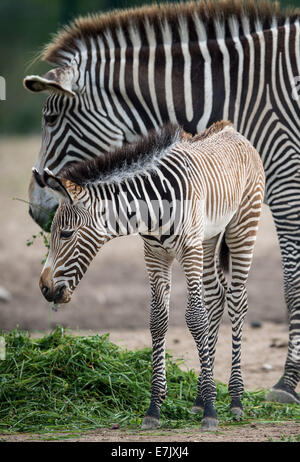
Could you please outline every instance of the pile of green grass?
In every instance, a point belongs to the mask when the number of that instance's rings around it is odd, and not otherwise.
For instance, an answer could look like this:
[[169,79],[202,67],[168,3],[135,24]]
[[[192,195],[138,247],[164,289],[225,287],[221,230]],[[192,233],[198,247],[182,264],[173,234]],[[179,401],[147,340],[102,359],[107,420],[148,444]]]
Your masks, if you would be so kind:
[[[70,335],[61,328],[57,328],[54,332],[39,339],[30,338],[28,333],[16,330],[4,335],[6,342],[6,359],[0,362],[0,433],[28,432],[79,431],[110,426],[117,423],[126,428],[138,428],[149,403],[151,378],[151,350],[129,351],[119,347],[109,341],[108,335],[83,337]],[[193,416],[190,411],[196,394],[197,378],[193,371],[183,372],[177,363],[167,354],[168,396],[163,405],[161,418],[163,427],[170,428],[200,425],[201,416]],[[250,420],[278,421],[299,419],[299,407],[295,405],[281,405],[264,401],[264,391],[246,392],[244,397],[245,415],[244,423]],[[235,424],[229,412],[229,399],[227,387],[219,382],[217,386],[217,409],[220,423]]]

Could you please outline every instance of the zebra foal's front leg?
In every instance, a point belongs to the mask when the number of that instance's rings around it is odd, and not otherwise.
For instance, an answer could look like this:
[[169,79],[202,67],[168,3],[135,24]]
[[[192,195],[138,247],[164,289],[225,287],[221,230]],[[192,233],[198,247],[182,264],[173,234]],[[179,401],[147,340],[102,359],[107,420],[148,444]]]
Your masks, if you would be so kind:
[[[208,336],[208,342],[212,373],[214,369],[214,361],[219,328],[224,309],[226,290],[227,290],[226,279],[216,254],[216,251],[220,235],[219,235],[203,243],[203,249],[204,253],[203,260],[203,280],[205,305],[207,310],[209,327]],[[193,413],[197,413],[203,411],[204,404],[202,396],[198,394],[194,403],[192,410]]]
[[167,331],[168,325],[169,304],[171,280],[171,267],[173,260],[168,256],[162,256],[151,249],[150,245],[145,242],[145,259],[151,287],[151,299],[150,328],[152,339],[152,347],[153,351],[152,360],[152,372],[151,401],[142,424],[142,429],[152,429],[159,427],[160,409],[167,393],[167,387],[165,365],[165,336]]
[[218,422],[214,403],[216,396],[216,387],[213,378],[212,368],[209,351],[208,338],[209,327],[207,311],[203,302],[202,293],[203,254],[203,250],[198,248],[187,251],[181,260],[186,275],[188,290],[188,301],[186,313],[186,323],[196,343],[198,351],[201,367],[201,371],[199,375],[197,396],[201,398],[203,405],[202,431],[216,431]]

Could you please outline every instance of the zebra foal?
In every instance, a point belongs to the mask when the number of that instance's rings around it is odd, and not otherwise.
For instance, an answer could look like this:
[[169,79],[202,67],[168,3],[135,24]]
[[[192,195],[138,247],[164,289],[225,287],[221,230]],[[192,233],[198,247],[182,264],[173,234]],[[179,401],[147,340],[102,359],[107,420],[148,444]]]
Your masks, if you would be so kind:
[[[232,323],[232,367],[229,385],[232,412],[241,416],[243,385],[240,364],[242,326],[247,309],[246,283],[251,262],[264,193],[264,170],[258,154],[251,144],[227,122],[221,121],[193,138],[176,126],[170,125],[162,128],[159,133],[152,133],[137,143],[119,149],[111,154],[71,166],[63,170],[58,178],[47,169],[40,179],[61,200],[52,224],[50,252],[40,277],[40,288],[46,299],[55,303],[66,303],[99,249],[112,238],[138,232],[144,240],[145,260],[151,287],[151,303],[150,326],[153,348],[153,372],[150,404],[143,422],[143,428],[153,428],[159,425],[160,408],[167,392],[165,369],[165,336],[167,332],[172,261],[177,258],[185,272],[188,291],[186,322],[197,346],[201,367],[194,410],[203,409],[202,430],[213,430],[217,428],[217,416],[214,404],[216,389],[213,378],[213,365],[218,329],[223,311],[226,291],[225,279],[216,256],[219,239],[224,232],[232,263],[232,281],[227,293],[228,310]],[[205,292],[205,304],[202,296],[203,288]]]

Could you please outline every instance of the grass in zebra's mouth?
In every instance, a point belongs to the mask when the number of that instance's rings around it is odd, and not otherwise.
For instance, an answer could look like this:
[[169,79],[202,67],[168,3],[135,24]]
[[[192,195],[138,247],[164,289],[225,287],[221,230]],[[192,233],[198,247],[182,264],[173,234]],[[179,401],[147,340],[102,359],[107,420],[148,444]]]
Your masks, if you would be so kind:
[[44,257],[41,262],[42,266],[46,262],[48,255],[50,247],[49,237],[49,233],[45,233],[44,231],[41,231],[34,235],[32,235],[31,239],[28,239],[26,243],[27,246],[29,246],[33,245],[36,239],[41,237],[45,246],[46,250],[46,253]]
[[[38,233],[33,235],[30,239],[27,239],[26,245],[29,246],[33,245],[36,239],[41,237],[45,246],[46,250],[46,253],[44,257],[41,262],[41,264],[45,264],[49,251],[50,247],[49,236],[51,226],[56,210],[54,211],[49,213],[49,218],[45,225],[44,226],[43,230],[39,231]],[[16,200],[24,203],[30,206],[30,202],[20,198],[15,198],[14,196],[13,200]]]
[[[82,432],[91,429],[110,427],[117,423],[123,428],[140,433],[140,425],[150,399],[151,367],[151,349],[132,351],[123,349],[110,342],[109,335],[73,336],[60,327],[50,334],[37,339],[32,337],[26,332],[16,329],[8,333],[2,333],[6,342],[6,359],[0,362],[0,433],[34,432],[43,434],[70,431]],[[168,354],[166,361],[168,388],[168,396],[163,405],[161,419],[161,430],[168,429],[198,427],[200,432],[201,415],[195,416],[191,412],[197,386],[197,377],[194,371],[183,371],[180,367],[180,362],[176,361]],[[245,392],[243,401],[245,412],[245,420],[236,423],[230,414],[228,388],[223,384],[218,382],[216,404],[220,426],[248,424],[252,422],[278,422],[290,420],[299,420],[299,406],[295,404],[280,404],[265,402],[265,391]]]
[[57,304],[53,303],[51,307],[52,311],[58,312],[57,311],[59,310],[60,306],[61,305]]
[[[46,223],[44,224],[43,228],[43,232],[40,233],[42,236],[44,231],[44,233],[50,233],[51,227],[52,222],[56,212],[56,210],[53,211],[48,213],[49,218],[48,219]],[[33,205],[43,210],[45,210],[35,204],[33,204],[30,202],[21,198],[18,198],[14,197],[11,199],[22,202],[28,205]]]

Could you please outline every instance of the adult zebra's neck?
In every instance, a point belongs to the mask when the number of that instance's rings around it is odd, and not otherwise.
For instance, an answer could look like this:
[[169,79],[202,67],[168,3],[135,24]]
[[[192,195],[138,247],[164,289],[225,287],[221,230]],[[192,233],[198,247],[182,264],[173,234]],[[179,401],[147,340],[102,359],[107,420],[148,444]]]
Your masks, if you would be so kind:
[[74,49],[48,49],[48,56],[64,65],[76,67],[76,84],[90,102],[90,106],[108,114],[117,127],[121,129],[127,142],[133,142],[140,133],[144,135],[152,128],[157,129],[166,122],[180,123],[188,132],[197,133],[217,120],[229,119],[239,131],[256,143],[257,139],[257,121],[261,112],[271,106],[272,94],[281,86],[279,73],[282,68],[287,94],[292,94],[295,76],[300,75],[299,20],[296,15],[289,17],[267,15],[235,14],[204,18],[195,12],[179,14],[176,20],[172,16],[155,21],[146,15],[139,20],[129,17],[126,23],[116,23],[97,32],[97,21],[91,25],[81,26],[81,34],[74,41]]

